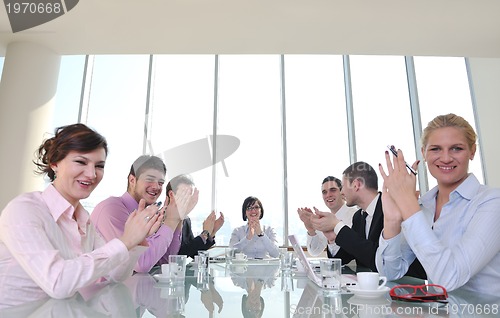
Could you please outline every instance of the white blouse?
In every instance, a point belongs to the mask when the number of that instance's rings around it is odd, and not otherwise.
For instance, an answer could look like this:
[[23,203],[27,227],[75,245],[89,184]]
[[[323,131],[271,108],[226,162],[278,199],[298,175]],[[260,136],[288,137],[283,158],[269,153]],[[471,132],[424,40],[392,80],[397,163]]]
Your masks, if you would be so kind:
[[254,235],[251,240],[246,239],[249,229],[248,225],[244,225],[233,230],[229,245],[229,247],[233,247],[238,249],[250,258],[267,258],[271,257],[274,258],[279,256],[279,250],[274,229],[268,226],[263,226],[263,236]]

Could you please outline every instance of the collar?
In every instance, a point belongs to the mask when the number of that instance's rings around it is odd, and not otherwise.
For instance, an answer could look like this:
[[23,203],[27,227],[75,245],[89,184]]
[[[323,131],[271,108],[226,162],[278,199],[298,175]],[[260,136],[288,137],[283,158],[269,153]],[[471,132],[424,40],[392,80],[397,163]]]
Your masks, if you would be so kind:
[[450,195],[450,199],[457,194],[464,198],[470,201],[479,190],[480,184],[474,174],[470,173],[469,173],[468,177],[453,191],[452,191]]
[[67,219],[72,219],[74,214],[80,228],[84,229],[89,220],[89,215],[83,207],[79,204],[76,209],[62,196],[51,183],[42,193],[42,197],[46,204],[50,213],[54,219],[56,223],[62,215],[66,215]]
[[126,208],[129,213],[129,215],[133,211],[137,209],[139,204],[132,196],[129,192],[125,192],[121,197],[121,199]]
[[342,206],[333,214],[338,215],[340,215],[347,211],[347,210],[349,207],[348,208],[345,202],[344,202]]
[[[453,197],[460,196],[470,201],[478,191],[480,186],[479,182],[473,173],[469,173],[468,177],[454,190],[450,194],[450,201]],[[430,206],[434,203],[438,190],[438,186],[436,186],[430,190],[426,193],[420,198],[420,203],[424,206]]]
[[374,217],[373,216],[375,212],[376,206],[380,196],[380,191],[374,198],[368,206],[366,210],[366,211],[370,217]]

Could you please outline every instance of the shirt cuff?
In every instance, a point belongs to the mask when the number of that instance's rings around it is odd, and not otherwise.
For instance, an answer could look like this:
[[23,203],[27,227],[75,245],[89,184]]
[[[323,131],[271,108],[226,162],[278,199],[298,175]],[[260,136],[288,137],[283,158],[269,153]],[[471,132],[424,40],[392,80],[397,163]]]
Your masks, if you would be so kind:
[[380,250],[380,254],[384,256],[384,258],[391,259],[395,259],[400,257],[401,255],[401,246],[402,232],[397,235],[389,239],[384,239],[383,236],[383,230],[382,232],[379,239],[379,245],[378,249]]
[[331,243],[333,244],[328,244],[327,247],[330,252],[333,255],[331,256],[335,256],[340,249],[340,245],[339,247],[336,243]]
[[335,227],[334,230],[335,234],[338,235],[341,229],[345,226],[347,225],[342,221],[339,221]]

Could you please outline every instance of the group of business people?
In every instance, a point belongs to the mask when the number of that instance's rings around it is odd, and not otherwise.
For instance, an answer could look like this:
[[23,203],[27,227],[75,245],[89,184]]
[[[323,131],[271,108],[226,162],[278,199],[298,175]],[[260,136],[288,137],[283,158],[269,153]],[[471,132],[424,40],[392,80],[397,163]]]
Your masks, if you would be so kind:
[[153,266],[168,262],[168,255],[183,254],[193,257],[200,250],[206,250],[215,243],[214,237],[224,222],[223,213],[217,218],[215,212],[210,213],[203,223],[203,232],[194,237],[188,215],[198,202],[198,192],[191,178],[185,175],[175,177],[167,184],[164,205],[156,204],[160,198],[166,177],[166,168],[161,159],[153,156],[141,156],[132,164],[127,179],[127,190],[121,197],[110,197],[97,205],[91,216],[81,205],[80,200],[87,198],[102,180],[108,149],[107,141],[102,135],[82,124],[75,124],[57,128],[53,137],[45,140],[38,149],[35,163],[38,173],[46,175],[52,183],[43,191],[26,193],[20,195],[7,204],[0,217],[0,309],[46,298],[68,298],[83,288],[97,282],[112,282],[123,281],[134,272],[149,272]]
[[[44,191],[21,194],[8,203],[0,216],[0,309],[48,298],[68,298],[83,288],[97,282],[116,282],[125,280],[134,272],[148,272],[156,265],[167,263],[170,255],[178,254],[193,257],[201,250],[206,250],[215,244],[215,235],[225,222],[223,212],[217,218],[214,210],[203,221],[203,230],[197,237],[193,234],[189,214],[197,204],[199,192],[188,175],[175,176],[166,186],[164,202],[160,203],[166,176],[166,166],[160,158],[153,156],[141,156],[134,161],[127,176],[127,191],[119,197],[110,197],[96,205],[91,216],[83,207],[79,200],[87,198],[102,180],[108,151],[107,140],[101,135],[84,124],[75,124],[57,128],[53,137],[43,141],[37,151],[36,172],[48,177],[51,183]],[[242,218],[248,221],[248,226],[235,229],[230,243],[253,257],[266,254],[277,256],[276,234],[271,227],[261,226],[260,220],[265,212],[261,203],[256,197],[249,197],[244,201]]]
[[127,191],[121,197],[110,197],[96,205],[90,218],[97,231],[108,241],[120,236],[123,231],[130,213],[138,208],[142,200],[147,205],[158,205],[157,211],[162,225],[153,233],[145,238],[149,247],[140,257],[133,269],[137,272],[148,272],[156,265],[167,263],[169,255],[181,254],[193,257],[201,250],[206,250],[215,244],[215,235],[224,223],[224,216],[222,212],[218,218],[213,210],[203,222],[203,231],[196,237],[192,233],[191,221],[188,215],[197,204],[199,192],[190,176],[186,175],[180,175],[173,178],[166,186],[165,202],[159,202],[166,175],[166,167],[162,160],[155,156],[144,155],[135,160],[131,167],[128,177]]
[[[449,291],[459,288],[479,293],[497,295],[500,291],[500,230],[500,190],[481,185],[475,176],[468,172],[469,163],[475,156],[477,135],[469,123],[463,118],[454,114],[436,116],[424,129],[421,142],[423,158],[431,175],[436,179],[438,185],[419,198],[416,191],[416,175],[408,170],[402,150],[397,150],[397,156],[385,151],[385,165],[379,164],[379,171],[384,180],[382,191],[378,191],[377,175],[373,167],[364,162],[356,162],[343,171],[342,180],[332,177],[325,178],[322,186],[323,198],[330,212],[300,208],[298,213],[308,233],[308,250],[313,255],[317,255],[327,249],[328,257],[342,258],[343,264],[355,259],[358,266],[379,272],[392,281],[406,275],[428,279],[432,283],[441,285]],[[416,161],[411,167],[415,172],[420,162]]]
[[[90,217],[79,201],[88,197],[102,179],[108,150],[106,138],[81,123],[57,128],[54,137],[45,140],[38,149],[35,164],[38,172],[48,177],[52,183],[43,191],[21,194],[8,203],[0,216],[0,309],[49,297],[68,298],[82,288],[98,281],[123,281],[135,271],[147,272],[156,264],[167,261],[168,255],[179,253],[191,255],[214,244],[214,236],[224,222],[224,215],[217,218],[213,211],[203,223],[204,231],[195,238],[190,228],[188,215],[198,201],[198,191],[190,179],[181,177],[167,184],[165,201],[162,207],[155,204],[161,195],[166,173],[164,164],[151,157],[140,157],[132,166],[128,176],[127,192],[120,197],[112,197],[100,203]],[[342,181],[328,177],[323,185],[323,195],[331,213],[299,208],[299,214],[308,232],[308,246],[312,252],[327,248],[328,255],[342,258],[345,264],[356,258],[358,265],[379,271],[390,279],[396,279],[406,274],[417,276],[427,275],[430,280],[451,290],[461,287],[477,292],[495,294],[500,293],[500,231],[496,230],[500,222],[500,190],[481,185],[468,170],[469,161],[473,159],[476,151],[476,135],[469,123],[459,116],[450,114],[435,117],[424,130],[422,141],[422,153],[430,173],[437,181],[437,186],[417,200],[416,194],[416,176],[407,171],[403,153],[399,149],[397,158],[386,152],[385,166],[378,166],[384,181],[383,190],[378,192],[376,172],[365,162],[354,163],[343,172]],[[254,196],[243,201],[242,216],[247,224],[233,231],[230,245],[245,250],[250,257],[278,256],[278,247],[273,229],[259,224],[264,212],[262,203]],[[343,205],[361,208],[354,212]],[[416,171],[418,163],[412,165]]]

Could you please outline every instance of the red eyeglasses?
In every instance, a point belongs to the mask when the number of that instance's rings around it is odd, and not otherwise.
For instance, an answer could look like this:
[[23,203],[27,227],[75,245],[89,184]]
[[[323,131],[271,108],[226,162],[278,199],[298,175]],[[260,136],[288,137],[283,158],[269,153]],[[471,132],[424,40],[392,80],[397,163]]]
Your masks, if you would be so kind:
[[442,286],[434,284],[427,284],[423,285],[398,285],[394,287],[390,290],[390,295],[393,300],[397,300],[411,302],[447,302],[447,297],[448,297],[446,289]]

